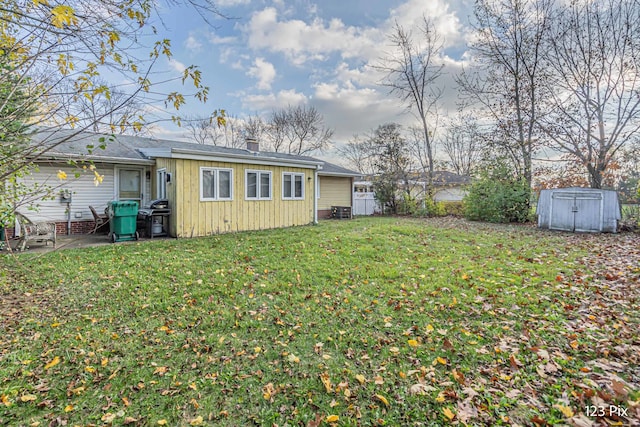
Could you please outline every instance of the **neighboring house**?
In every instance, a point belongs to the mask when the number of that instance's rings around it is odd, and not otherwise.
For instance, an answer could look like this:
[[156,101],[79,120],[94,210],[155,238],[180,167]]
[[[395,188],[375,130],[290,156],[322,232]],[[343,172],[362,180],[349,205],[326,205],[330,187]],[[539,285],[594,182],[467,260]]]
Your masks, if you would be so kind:
[[[316,158],[259,151],[256,143],[251,140],[247,150],[131,136],[117,136],[103,149],[96,148],[87,156],[87,145],[98,146],[102,135],[83,133],[55,147],[37,160],[39,169],[25,180],[34,183],[60,187],[55,194],[70,191],[71,201],[56,196],[53,200],[43,199],[37,201],[38,210],[28,213],[31,219],[57,222],[59,233],[86,233],[94,228],[94,220],[88,206],[93,206],[99,212],[103,212],[111,200],[135,200],[141,207],[156,199],[168,198],[170,211],[168,234],[175,237],[196,237],[225,232],[264,229],[310,224],[325,216],[332,205],[350,206],[353,181],[358,174]],[[75,179],[67,163],[68,159],[92,161],[103,182],[96,186],[91,164]],[[39,142],[50,138],[52,143],[69,134],[59,131],[55,134],[39,133]],[[68,179],[61,182],[57,175],[59,170],[67,171]]]
[[[471,178],[447,171],[435,171],[433,179],[434,201],[439,202],[452,202],[461,201],[467,193],[467,187],[470,183]],[[373,181],[374,177],[369,176],[367,180],[356,181],[354,184],[354,215],[370,215],[381,212],[380,206],[375,200],[375,195]],[[422,200],[427,192],[427,182],[426,178],[415,175],[409,182],[411,189],[411,195],[418,200]],[[403,188],[405,184],[401,183],[399,188]]]
[[447,171],[435,171],[433,182],[435,192],[434,195],[434,201],[439,202],[441,201],[446,202],[462,201],[468,192],[467,188],[471,181],[470,177]]

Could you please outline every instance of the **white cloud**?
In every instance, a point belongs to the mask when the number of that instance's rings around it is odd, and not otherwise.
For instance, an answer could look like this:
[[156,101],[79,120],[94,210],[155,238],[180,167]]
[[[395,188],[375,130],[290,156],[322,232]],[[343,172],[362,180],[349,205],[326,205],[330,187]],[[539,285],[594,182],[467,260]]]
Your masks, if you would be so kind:
[[214,33],[210,33],[208,37],[209,42],[212,44],[216,45],[220,45],[231,44],[237,41],[237,38],[232,36],[222,37],[221,37]]
[[267,113],[274,109],[285,108],[290,105],[293,106],[304,104],[308,101],[306,96],[302,93],[298,92],[294,89],[289,89],[265,95],[244,95],[242,99],[243,108],[249,111],[261,111]]
[[247,5],[251,3],[251,0],[216,0],[216,5],[220,7],[229,7],[243,5]]
[[421,25],[423,21],[423,16],[431,20],[435,25],[438,33],[447,47],[460,42],[464,37],[462,25],[455,11],[451,11],[450,2],[442,0],[435,0],[427,2],[423,0],[409,0],[390,11],[390,17],[387,24],[390,31],[396,22],[406,28],[416,31]]
[[277,9],[269,7],[253,14],[247,26],[243,27],[244,31],[248,33],[248,42],[250,47],[255,50],[266,50],[283,53],[294,65],[301,65],[310,60],[325,60],[331,53],[338,53],[344,58],[369,57],[376,51],[377,37],[372,37],[379,31],[347,26],[339,19],[335,18],[327,22],[316,17],[309,23],[296,19],[285,21],[279,20]]
[[186,49],[192,52],[198,52],[201,50],[202,46],[201,42],[193,35],[191,33],[186,40],[184,44]]
[[[466,34],[456,12],[460,6],[450,6],[446,0],[407,0],[396,8],[389,10],[386,20],[378,21],[377,26],[361,26],[347,25],[341,18],[323,19],[314,14],[305,20],[290,17],[295,15],[274,7],[268,7],[254,12],[246,25],[236,25],[244,34],[247,48],[270,60],[260,64],[256,58],[247,74],[258,80],[257,89],[268,90],[275,86],[275,77],[270,77],[270,69],[264,65],[277,66],[280,76],[277,82],[286,84],[288,90],[275,91],[271,94],[254,95],[246,92],[242,98],[243,107],[251,111],[265,111],[307,102],[320,110],[327,125],[335,129],[335,140],[346,141],[355,133],[364,133],[386,122],[396,122],[406,125],[415,125],[415,119],[388,89],[378,85],[383,77],[373,66],[392,49],[388,39],[396,22],[417,36],[424,16],[433,20],[447,47],[464,47]],[[442,111],[455,109],[456,93],[453,78],[461,63],[455,58],[443,56],[442,61],[445,65],[444,73],[439,82],[444,88]],[[295,66],[311,70],[306,81],[286,78],[287,68],[278,63],[279,55]],[[451,0],[457,4],[465,0]],[[307,94],[307,88],[312,88],[312,92]]]
[[186,69],[187,67],[181,62],[173,59],[169,59],[168,62],[169,62],[169,66],[174,70],[180,73],[183,73]]
[[251,77],[258,79],[257,88],[261,90],[271,90],[271,85],[276,76],[276,72],[275,67],[271,63],[267,61],[262,58],[256,58],[254,62],[254,66],[250,67],[249,71],[246,73]]

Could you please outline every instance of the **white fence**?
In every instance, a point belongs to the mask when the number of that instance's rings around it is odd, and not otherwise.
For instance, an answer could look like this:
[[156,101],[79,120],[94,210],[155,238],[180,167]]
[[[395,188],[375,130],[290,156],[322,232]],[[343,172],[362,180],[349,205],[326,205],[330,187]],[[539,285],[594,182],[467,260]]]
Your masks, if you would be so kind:
[[372,215],[381,212],[380,206],[376,200],[375,201],[374,193],[370,192],[353,192],[353,216],[362,215]]

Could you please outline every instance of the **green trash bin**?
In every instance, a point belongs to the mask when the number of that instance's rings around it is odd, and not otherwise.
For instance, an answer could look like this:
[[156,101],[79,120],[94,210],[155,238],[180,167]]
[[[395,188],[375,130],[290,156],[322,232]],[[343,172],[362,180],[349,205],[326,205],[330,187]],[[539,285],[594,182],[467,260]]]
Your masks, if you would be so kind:
[[114,243],[119,241],[138,240],[139,235],[136,229],[137,225],[138,203],[135,201],[112,201],[109,205],[108,213],[110,226],[109,239]]

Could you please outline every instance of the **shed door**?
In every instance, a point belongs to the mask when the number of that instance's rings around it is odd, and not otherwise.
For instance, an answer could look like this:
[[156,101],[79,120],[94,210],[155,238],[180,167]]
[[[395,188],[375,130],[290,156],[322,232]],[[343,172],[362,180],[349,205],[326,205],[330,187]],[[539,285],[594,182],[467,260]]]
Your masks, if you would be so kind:
[[588,232],[601,231],[602,209],[602,194],[572,193],[564,192],[562,193],[553,193],[551,203],[550,229],[568,231]]
[[577,195],[575,202],[577,209],[575,213],[575,225],[574,230],[580,232],[585,232],[602,231],[602,198],[601,194],[591,194],[587,195]]

